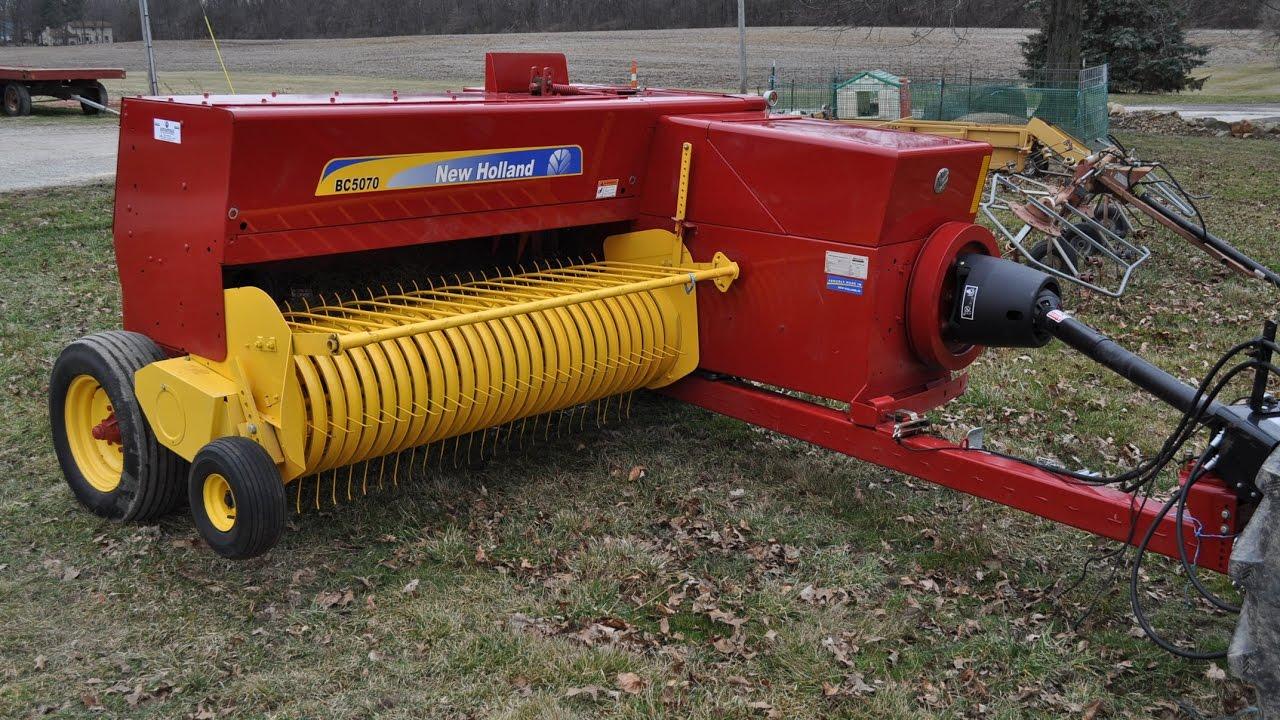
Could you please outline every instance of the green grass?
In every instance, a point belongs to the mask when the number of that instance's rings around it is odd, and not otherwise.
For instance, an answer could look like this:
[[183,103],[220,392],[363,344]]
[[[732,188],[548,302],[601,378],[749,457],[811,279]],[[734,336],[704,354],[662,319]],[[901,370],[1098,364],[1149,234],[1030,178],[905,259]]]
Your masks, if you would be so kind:
[[1197,77],[1207,78],[1204,87],[1199,91],[1159,94],[1111,94],[1111,100],[1126,105],[1165,104],[1247,104],[1280,103],[1280,66],[1275,63],[1244,65],[1225,65],[1198,69],[1191,74]]
[[[1238,682],[1207,679],[1205,666],[1173,659],[1137,637],[1116,575],[1103,567],[1055,602],[1091,553],[1108,546],[1082,534],[656,397],[637,397],[631,420],[499,458],[476,470],[435,470],[424,480],[341,508],[295,516],[281,544],[268,557],[236,565],[202,549],[185,515],[149,527],[104,523],[75,506],[55,466],[46,419],[47,377],[59,349],[76,336],[118,325],[119,301],[110,241],[111,190],[89,187],[0,195],[0,389],[7,403],[0,430],[0,717],[25,717],[49,709],[59,717],[744,718],[813,718],[1081,717],[1097,704],[1099,717],[1175,717],[1172,704],[1183,698],[1212,715],[1235,710],[1247,700]],[[1039,351],[990,353],[974,367],[972,394],[938,413],[954,435],[983,424],[992,443],[1024,454],[1053,454],[1095,466],[1123,463],[1127,442],[1149,453],[1168,429],[1171,413],[1058,346]],[[1196,251],[1153,233],[1156,256],[1124,301],[1071,294],[1081,316],[1184,377],[1196,376],[1222,349],[1253,331],[1274,306],[1262,285],[1218,270]],[[1280,265],[1279,145],[1236,140],[1129,137],[1144,153],[1181,167],[1189,186],[1216,194],[1203,205],[1218,230],[1264,261]],[[1152,562],[1150,590],[1160,598],[1157,618],[1170,633],[1220,648],[1232,621],[1201,614],[1192,630],[1181,624],[1185,594],[1166,564]],[[611,695],[620,673],[636,673],[646,684],[637,694]],[[1070,622],[1094,608],[1079,631]]]

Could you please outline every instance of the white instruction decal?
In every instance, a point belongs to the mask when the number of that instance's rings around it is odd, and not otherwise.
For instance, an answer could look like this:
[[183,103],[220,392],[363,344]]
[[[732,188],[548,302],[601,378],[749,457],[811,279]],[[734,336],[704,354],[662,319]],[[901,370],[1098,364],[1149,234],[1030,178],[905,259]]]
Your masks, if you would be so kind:
[[976,311],[976,302],[978,295],[979,287],[974,285],[966,285],[963,290],[961,304],[961,311],[960,315],[962,320],[974,320]]
[[155,140],[177,144],[182,144],[182,123],[178,121],[159,119],[154,119],[153,122]]
[[868,276],[869,264],[869,258],[865,256],[827,251],[825,259],[825,271],[827,275],[833,275],[866,280]]
[[616,178],[609,180],[599,180],[596,193],[596,199],[603,199],[614,198],[618,196],[619,182]]

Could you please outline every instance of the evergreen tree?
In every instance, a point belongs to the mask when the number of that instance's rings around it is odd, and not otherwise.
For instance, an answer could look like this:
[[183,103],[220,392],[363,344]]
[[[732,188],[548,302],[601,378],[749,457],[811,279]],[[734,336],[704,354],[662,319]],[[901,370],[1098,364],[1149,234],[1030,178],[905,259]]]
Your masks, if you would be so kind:
[[46,27],[59,28],[71,21],[81,19],[84,11],[85,0],[41,0],[40,11],[40,19]]
[[[1207,47],[1188,43],[1183,26],[1184,17],[1174,0],[1082,0],[1083,26],[1082,47],[1085,63],[1091,65],[1106,62],[1110,64],[1111,90],[1119,92],[1167,92],[1201,88],[1204,80],[1190,77],[1190,71],[1204,64]],[[1056,31],[1046,19],[1045,24],[1022,45],[1025,58],[1031,69],[1046,66],[1047,39]],[[1045,0],[1032,0],[1031,6],[1044,18]]]

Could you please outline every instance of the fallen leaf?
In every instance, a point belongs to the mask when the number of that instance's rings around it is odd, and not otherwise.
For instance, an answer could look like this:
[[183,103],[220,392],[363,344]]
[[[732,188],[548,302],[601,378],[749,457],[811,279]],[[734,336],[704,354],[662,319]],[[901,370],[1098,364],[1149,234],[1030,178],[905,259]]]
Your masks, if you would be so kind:
[[402,594],[414,594],[416,593],[420,583],[420,579],[414,578],[407,583],[402,589]]
[[349,589],[344,589],[340,591],[323,591],[317,594],[315,600],[317,606],[321,609],[327,610],[336,606],[340,607],[344,607],[350,604],[354,599],[354,593]]
[[135,707],[141,703],[144,700],[150,697],[149,693],[144,692],[142,686],[138,685],[129,693],[124,697],[130,707]]
[[1225,680],[1227,676],[1225,671],[1215,663],[1210,662],[1205,674],[1208,679],[1219,681]]
[[618,674],[615,681],[616,686],[623,691],[629,694],[638,694],[646,688],[649,682],[635,673],[627,672]]
[[636,465],[632,467],[627,478],[630,482],[634,482],[647,476],[647,469],[643,466]]

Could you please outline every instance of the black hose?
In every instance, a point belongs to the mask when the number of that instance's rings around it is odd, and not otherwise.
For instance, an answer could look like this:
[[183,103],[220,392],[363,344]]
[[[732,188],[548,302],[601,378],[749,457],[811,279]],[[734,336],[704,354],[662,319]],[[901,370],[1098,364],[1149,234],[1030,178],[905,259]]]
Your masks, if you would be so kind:
[[1178,497],[1176,494],[1167,501],[1153,520],[1143,539],[1138,545],[1130,576],[1129,590],[1132,609],[1136,620],[1147,637],[1159,647],[1176,656],[1192,660],[1212,660],[1225,658],[1227,654],[1226,650],[1209,652],[1189,651],[1175,646],[1154,630],[1142,607],[1139,592],[1139,579],[1141,564],[1147,548],[1160,523],[1176,503]]
[[[1073,471],[1063,468],[996,451],[983,450],[988,453],[1027,464],[1049,472],[1069,477],[1083,484],[1094,485],[1120,485],[1123,491],[1131,492],[1148,483],[1152,475],[1163,469],[1189,438],[1199,421],[1194,408],[1204,409],[1212,403],[1202,402],[1205,392],[1221,370],[1233,357],[1260,344],[1264,340],[1258,338],[1238,344],[1223,354],[1205,376],[1184,411],[1178,425],[1168,437],[1156,455],[1143,461],[1130,470],[1111,477],[1101,477]],[[1140,481],[1129,485],[1124,484],[1136,479]]]
[[1183,518],[1187,497],[1195,483],[1205,474],[1204,463],[1208,450],[1197,459],[1183,487],[1179,490],[1175,518],[1175,530],[1180,564],[1194,588],[1203,598],[1221,610],[1232,613],[1239,613],[1241,608],[1222,599],[1203,585],[1198,576],[1196,566],[1187,558],[1184,536]]

